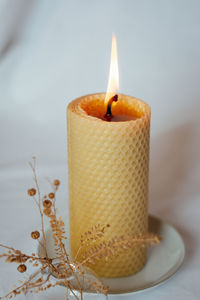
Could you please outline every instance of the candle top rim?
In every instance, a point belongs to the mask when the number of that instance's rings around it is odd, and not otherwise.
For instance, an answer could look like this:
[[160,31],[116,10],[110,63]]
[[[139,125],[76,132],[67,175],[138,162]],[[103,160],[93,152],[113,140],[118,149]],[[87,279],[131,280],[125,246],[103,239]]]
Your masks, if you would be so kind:
[[[113,122],[108,122],[101,119],[104,114],[106,110],[106,106],[104,103],[106,93],[97,93],[93,94],[90,94],[79,97],[69,103],[66,110],[70,110],[74,113],[84,118],[94,122],[99,122],[102,124],[107,124],[107,126],[112,125],[116,126],[120,124],[121,127],[122,123],[124,125],[142,120],[149,119],[149,115],[151,114],[151,109],[148,103],[138,98],[118,93],[119,99],[118,104],[118,111],[116,108],[117,106],[115,106],[113,111],[113,115],[117,115],[124,114],[123,112],[119,113],[120,108],[124,107],[125,111],[127,108],[131,109],[132,113],[128,113],[128,109],[125,113],[127,115],[134,116],[138,117],[136,119],[132,120]],[[92,111],[96,109],[97,115],[88,113],[88,110]],[[99,112],[100,118],[98,115]]]

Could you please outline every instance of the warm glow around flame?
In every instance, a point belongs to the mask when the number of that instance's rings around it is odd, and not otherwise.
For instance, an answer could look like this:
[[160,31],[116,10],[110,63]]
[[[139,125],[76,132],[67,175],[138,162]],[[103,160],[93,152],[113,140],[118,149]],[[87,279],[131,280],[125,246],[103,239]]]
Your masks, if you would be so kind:
[[116,37],[114,34],[112,37],[112,41],[111,58],[110,66],[109,77],[108,86],[106,95],[105,100],[106,105],[107,103],[111,97],[118,93],[119,85],[119,74],[118,63],[117,46]]

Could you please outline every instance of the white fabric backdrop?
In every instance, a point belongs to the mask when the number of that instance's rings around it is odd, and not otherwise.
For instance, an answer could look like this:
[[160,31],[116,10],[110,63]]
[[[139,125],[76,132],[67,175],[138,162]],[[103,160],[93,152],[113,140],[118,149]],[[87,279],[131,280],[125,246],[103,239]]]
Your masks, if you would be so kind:
[[[200,147],[200,98],[200,2],[196,0],[116,0],[55,1],[21,0],[0,0],[0,121],[1,135],[0,160],[1,166],[0,189],[0,241],[27,250],[34,246],[28,234],[39,225],[39,217],[33,204],[27,200],[26,189],[32,185],[32,176],[27,164],[34,154],[38,159],[38,168],[43,190],[47,187],[45,176],[61,178],[62,183],[58,205],[61,214],[67,214],[67,168],[66,119],[65,112],[67,103],[74,98],[84,94],[105,91],[107,86],[111,37],[113,31],[117,34],[120,71],[120,91],[146,100],[152,107],[150,191],[150,212],[174,225],[181,232],[186,245],[186,259],[180,271],[170,280],[160,287],[145,292],[136,296],[140,300],[152,299],[156,300],[181,299],[199,299],[200,235],[199,223],[200,169],[199,153]],[[0,263],[0,295],[4,294],[16,281],[20,277],[14,266]],[[64,289],[60,288],[37,295],[37,299],[55,299],[64,295]],[[36,298],[32,295],[26,295],[28,299]],[[133,299],[129,295],[123,299]]]

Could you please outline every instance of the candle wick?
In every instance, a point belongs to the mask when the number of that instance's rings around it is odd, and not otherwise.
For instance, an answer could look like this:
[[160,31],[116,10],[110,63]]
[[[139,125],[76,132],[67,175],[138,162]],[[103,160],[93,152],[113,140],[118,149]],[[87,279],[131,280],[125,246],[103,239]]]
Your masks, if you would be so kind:
[[117,102],[118,100],[118,96],[117,94],[113,96],[113,98],[112,96],[108,102],[107,107],[107,111],[104,117],[106,120],[107,121],[111,121],[112,115],[112,110],[111,112],[112,104],[113,102]]

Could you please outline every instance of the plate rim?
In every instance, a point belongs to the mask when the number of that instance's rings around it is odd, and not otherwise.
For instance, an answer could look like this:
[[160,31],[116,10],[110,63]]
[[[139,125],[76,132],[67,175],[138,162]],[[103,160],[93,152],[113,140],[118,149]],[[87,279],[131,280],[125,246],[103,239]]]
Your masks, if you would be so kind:
[[[130,290],[119,292],[108,292],[108,295],[112,297],[112,296],[121,295],[127,295],[139,293],[147,291],[148,289],[152,289],[158,286],[163,284],[176,274],[183,264],[185,258],[186,250],[184,241],[179,231],[179,230],[172,225],[156,216],[149,214],[148,217],[155,220],[160,222],[160,223],[168,226],[176,232],[176,233],[179,237],[182,244],[182,256],[180,259],[179,263],[175,266],[173,266],[169,274],[166,276],[163,275],[160,280],[155,281],[157,282],[150,283],[145,286],[141,288],[136,288],[133,290],[128,291]],[[134,276],[134,273],[133,275],[130,276]],[[126,277],[121,277],[124,278]]]
[[[175,275],[182,265],[184,261],[186,252],[184,241],[180,233],[175,226],[170,224],[166,221],[164,221],[160,218],[149,213],[148,217],[164,225],[169,227],[175,231],[180,240],[182,245],[181,250],[182,248],[182,255],[180,258],[178,263],[172,267],[172,268],[166,276],[162,275],[159,279],[154,282],[147,284],[142,287],[134,288],[134,290],[128,289],[125,291],[120,291],[112,292],[108,291],[108,296],[113,297],[117,295],[122,296],[134,294],[144,292],[150,289],[152,289],[158,286],[163,284],[167,281],[173,276]],[[95,296],[95,293],[86,291],[88,292],[85,292],[86,296],[88,294],[92,295],[93,293]],[[38,253],[40,253],[40,245],[38,245],[37,250]],[[50,227],[48,226],[45,231],[46,232]],[[101,278],[101,280],[105,280],[108,278]],[[127,277],[128,278],[132,276],[134,276],[134,274]],[[122,279],[127,278],[125,277],[121,277]]]

